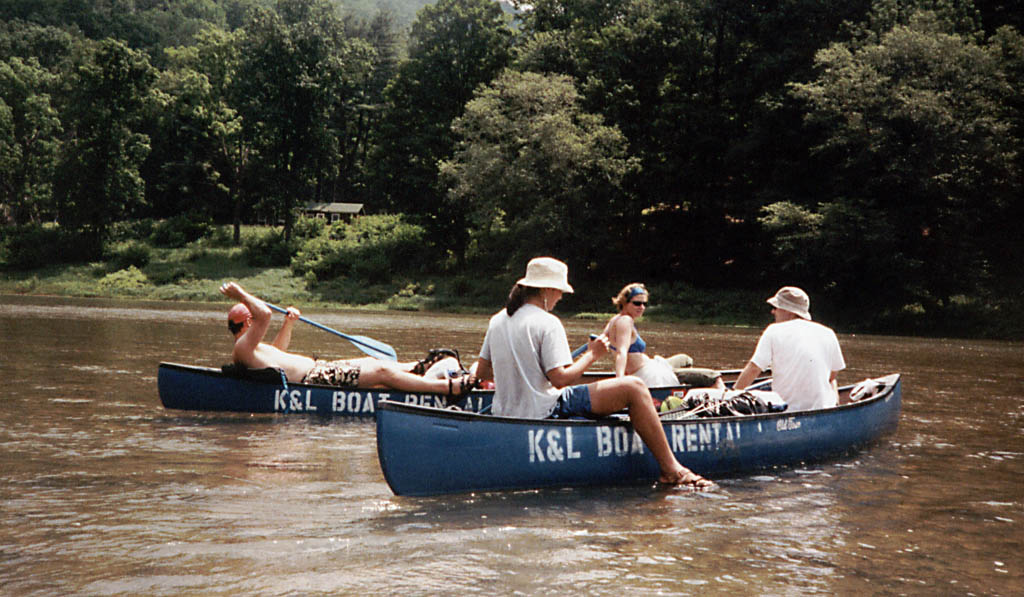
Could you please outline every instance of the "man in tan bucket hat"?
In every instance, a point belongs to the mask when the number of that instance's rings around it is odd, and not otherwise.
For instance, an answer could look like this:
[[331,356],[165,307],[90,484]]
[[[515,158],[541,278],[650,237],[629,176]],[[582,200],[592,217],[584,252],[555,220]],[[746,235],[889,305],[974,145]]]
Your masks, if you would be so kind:
[[772,389],[787,401],[789,411],[818,409],[836,406],[838,402],[837,375],[846,365],[834,330],[811,320],[809,296],[800,288],[787,286],[779,289],[775,295],[768,299],[775,321],[764,330],[752,356],[733,386],[737,389],[744,389],[764,370],[770,368],[773,376]]

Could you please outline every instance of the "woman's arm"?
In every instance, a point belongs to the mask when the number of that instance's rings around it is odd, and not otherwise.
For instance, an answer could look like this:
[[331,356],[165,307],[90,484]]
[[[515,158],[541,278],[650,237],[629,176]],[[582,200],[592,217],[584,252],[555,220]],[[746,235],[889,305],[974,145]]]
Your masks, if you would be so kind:
[[628,349],[631,343],[631,339],[633,324],[633,320],[629,315],[619,314],[607,326],[610,345],[614,347],[615,356],[614,365],[614,372],[616,377],[621,377],[625,375],[626,366],[628,357]]
[[588,344],[587,350],[577,359],[572,364],[554,368],[546,372],[548,379],[558,389],[572,385],[581,379],[582,375],[593,362],[605,354],[608,350],[609,341],[607,336],[603,334],[591,340]]

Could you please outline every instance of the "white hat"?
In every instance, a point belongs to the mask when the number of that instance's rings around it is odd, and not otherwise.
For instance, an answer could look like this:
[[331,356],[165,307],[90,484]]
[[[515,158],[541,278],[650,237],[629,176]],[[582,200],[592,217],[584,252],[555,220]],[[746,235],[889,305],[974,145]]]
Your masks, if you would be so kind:
[[804,291],[797,287],[787,286],[779,289],[775,295],[767,300],[767,302],[777,308],[791,312],[804,319],[811,320],[811,316],[809,312],[809,297]]
[[571,294],[574,290],[568,283],[567,278],[568,268],[566,264],[556,259],[548,257],[539,257],[528,261],[526,276],[518,281],[517,284],[532,287],[557,289]]

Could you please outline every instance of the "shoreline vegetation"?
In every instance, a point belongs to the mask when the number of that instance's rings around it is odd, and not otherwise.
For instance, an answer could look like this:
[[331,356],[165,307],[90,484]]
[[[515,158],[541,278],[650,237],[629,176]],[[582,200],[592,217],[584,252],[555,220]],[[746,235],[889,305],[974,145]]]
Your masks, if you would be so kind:
[[[490,314],[503,305],[511,283],[517,278],[517,272],[483,271],[477,266],[454,275],[421,267],[406,270],[389,261],[395,257],[386,255],[370,271],[354,268],[346,275],[320,279],[312,270],[304,271],[301,265],[304,251],[302,242],[291,241],[291,249],[273,245],[286,242],[274,227],[243,226],[241,244],[233,245],[231,226],[209,227],[200,238],[170,242],[153,242],[154,235],[124,235],[112,241],[102,260],[85,263],[58,263],[0,270],[0,295],[20,295],[210,303],[224,302],[217,289],[224,280],[235,280],[271,302],[309,308]],[[698,288],[679,282],[643,280],[652,289],[653,305],[645,317],[651,321],[761,328],[769,322],[762,305],[772,289],[761,291]],[[992,321],[990,309],[974,308],[966,300],[947,326],[934,325],[935,317],[910,317],[886,330],[876,322],[862,327],[848,324],[835,326],[838,332],[850,333],[1020,340],[1022,317],[1004,317]],[[578,281],[578,292],[560,307],[562,317],[603,320],[613,312],[607,298],[628,281],[625,277],[600,283]],[[331,228],[313,221],[307,234],[316,237]],[[832,324],[826,313],[820,320]]]
[[[218,290],[223,281],[234,280],[271,302],[309,308],[490,314],[500,308],[516,275],[497,271],[490,275],[456,275],[402,271],[375,280],[358,274],[321,281],[296,272],[292,266],[254,263],[250,253],[272,229],[257,226],[243,227],[243,246],[227,246],[223,239],[230,228],[174,248],[160,247],[146,241],[117,242],[103,260],[85,263],[59,264],[0,272],[0,295],[18,295],[208,303],[213,304],[224,302]],[[701,291],[690,288],[689,314],[683,304],[667,295],[649,311],[649,320],[744,326],[762,325],[764,312],[745,315],[739,306],[746,300],[757,297],[749,292]],[[579,292],[562,305],[562,316],[599,320],[609,317],[612,311],[607,299],[614,290]],[[733,305],[734,312],[716,313],[717,305]],[[656,291],[666,285],[650,284]]]
[[782,285],[800,286],[811,296],[814,317],[840,332],[938,337],[1024,339],[1024,247],[1015,226],[1024,218],[1024,19],[1005,2],[882,0],[862,2],[704,3],[674,0],[496,2],[492,0],[207,0],[164,2],[0,1],[0,292],[209,302],[223,279],[236,279],[275,302],[394,310],[494,312],[531,256],[550,255],[568,263],[577,293],[561,303],[561,316],[606,318],[610,297],[627,282],[642,281],[653,291],[649,319],[763,327],[770,319],[764,301]]

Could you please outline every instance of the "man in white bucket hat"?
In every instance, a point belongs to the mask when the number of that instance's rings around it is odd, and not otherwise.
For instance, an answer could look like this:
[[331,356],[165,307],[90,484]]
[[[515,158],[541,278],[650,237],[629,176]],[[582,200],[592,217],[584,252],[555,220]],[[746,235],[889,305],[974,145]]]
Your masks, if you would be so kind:
[[495,392],[492,409],[495,415],[525,418],[565,418],[578,417],[597,418],[627,409],[634,428],[657,460],[661,471],[659,482],[702,489],[713,487],[713,483],[682,466],[672,453],[649,391],[643,381],[633,376],[611,378],[584,385],[577,385],[586,369],[598,358],[608,352],[608,338],[604,334],[590,341],[586,352],[573,361],[565,330],[559,319],[550,312],[565,293],[574,292],[568,281],[566,264],[550,257],[537,257],[528,263],[526,275],[514,285],[505,307],[491,318],[475,369],[478,381],[495,380]]
[[734,384],[735,389],[744,389],[764,370],[770,368],[773,376],[772,389],[786,400],[789,411],[818,409],[836,406],[838,402],[837,375],[846,365],[834,330],[811,320],[808,295],[798,287],[787,286],[779,289],[775,295],[768,299],[775,321],[764,330],[758,342],[753,355]]

